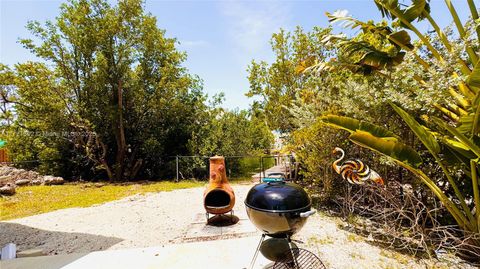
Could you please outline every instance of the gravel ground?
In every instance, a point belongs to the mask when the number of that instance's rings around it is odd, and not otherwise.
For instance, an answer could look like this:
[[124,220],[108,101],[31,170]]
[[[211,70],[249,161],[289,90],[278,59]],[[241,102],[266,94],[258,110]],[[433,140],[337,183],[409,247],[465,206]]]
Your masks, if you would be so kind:
[[[192,188],[172,191],[137,195],[99,205],[86,208],[70,208],[0,223],[0,246],[13,241],[20,250],[40,248],[50,255],[113,249],[145,247],[179,243],[193,220],[204,211],[202,203],[203,188]],[[443,260],[420,260],[375,246],[369,243],[367,239],[341,229],[342,220],[318,214],[310,218],[302,230],[295,237],[304,243],[297,244],[316,253],[329,268],[473,268],[451,257]],[[251,185],[234,185],[236,200],[235,210],[240,215],[245,211],[243,201]]]

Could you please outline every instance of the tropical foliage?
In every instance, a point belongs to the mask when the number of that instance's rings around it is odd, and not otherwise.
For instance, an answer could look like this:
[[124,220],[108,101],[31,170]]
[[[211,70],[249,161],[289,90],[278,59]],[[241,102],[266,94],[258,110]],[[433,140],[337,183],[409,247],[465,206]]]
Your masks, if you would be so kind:
[[[282,31],[272,36],[272,47],[277,56],[274,62],[270,64],[263,62],[259,64],[253,61],[249,68],[251,85],[250,94],[259,98],[256,109],[263,113],[270,128],[276,129],[288,134],[287,138],[289,146],[287,151],[294,151],[302,165],[302,172],[306,181],[324,189],[322,193],[328,197],[332,196],[338,189],[339,181],[333,180],[330,174],[331,153],[334,146],[342,146],[352,153],[353,157],[362,155],[362,159],[373,165],[378,163],[378,158],[369,154],[365,156],[362,151],[345,144],[346,135],[335,130],[327,129],[315,119],[327,113],[334,113],[352,116],[383,123],[389,125],[394,131],[401,130],[403,136],[404,130],[403,125],[397,121],[391,120],[391,116],[395,116],[393,111],[383,100],[394,96],[383,77],[379,78],[374,76],[365,77],[361,76],[354,76],[349,70],[339,69],[329,72],[322,72],[316,77],[302,72],[312,64],[322,63],[322,59],[328,59],[340,53],[331,41],[326,46],[323,42],[331,35],[331,29],[314,28],[310,33],[298,27],[293,34]],[[425,107],[426,98],[418,99],[414,102],[415,108]],[[370,34],[364,34],[357,39],[379,40]],[[288,89],[288,96],[281,94],[280,89]],[[408,94],[403,94],[402,99],[409,99]],[[401,84],[394,87],[408,85],[407,81]],[[291,66],[291,68],[279,68],[282,66]],[[320,48],[321,54],[314,51]],[[279,101],[280,94],[283,99]],[[295,82],[294,86],[289,82]]]
[[[388,157],[417,176],[443,204],[459,226],[468,234],[480,232],[480,187],[478,179],[479,137],[479,80],[480,70],[477,53],[478,37],[473,35],[474,26],[470,31],[459,21],[458,14],[450,1],[445,1],[454,21],[460,42],[456,44],[446,33],[441,30],[431,16],[428,1],[412,1],[410,6],[405,7],[397,1],[374,0],[385,17],[391,19],[396,31],[383,27],[377,27],[369,23],[364,23],[343,14],[327,14],[331,22],[346,21],[347,26],[373,32],[394,48],[392,53],[386,53],[385,48],[377,48],[372,44],[346,38],[341,39],[336,45],[345,56],[341,61],[331,61],[314,65],[309,69],[320,72],[328,68],[347,68],[354,73],[382,75],[387,75],[396,71],[395,67],[403,61],[406,53],[412,55],[417,65],[422,68],[421,72],[414,74],[413,78],[420,84],[420,88],[436,88],[446,96],[442,103],[432,104],[442,115],[432,113],[428,116],[420,117],[402,108],[403,104],[398,102],[388,102],[394,111],[399,115],[427,150],[443,173],[445,177],[435,180],[423,170],[428,167],[428,162],[423,161],[418,150],[410,146],[381,126],[369,124],[351,118],[329,115],[319,118],[325,124],[350,131],[349,140],[362,147],[368,148]],[[435,30],[439,42],[435,44],[415,27],[414,20],[427,20]],[[442,71],[443,75],[449,77],[450,81],[440,84],[434,78],[440,68],[446,69],[448,65],[448,70]],[[473,19],[478,19],[477,9],[472,1],[468,1]],[[410,44],[409,32],[413,32],[418,39],[416,46]],[[480,247],[480,240],[473,238],[471,242]],[[449,185],[450,192],[445,192],[440,186]],[[478,255],[478,248],[472,256]]]
[[[449,214],[439,220],[445,224],[458,224],[473,247],[468,258],[479,258],[480,198],[478,176],[480,100],[480,66],[478,62],[479,34],[477,9],[473,1],[468,1],[471,19],[465,23],[461,22],[458,14],[451,1],[444,1],[452,17],[454,28],[441,29],[430,13],[429,1],[420,0],[408,1],[386,0],[374,0],[387,21],[378,22],[357,20],[344,11],[326,14],[331,23],[339,23],[346,28],[360,30],[352,37],[326,30],[320,40],[303,39],[320,46],[317,57],[303,48],[307,53],[294,53],[304,58],[284,57],[277,52],[277,61],[252,75],[256,80],[251,84],[254,91],[258,89],[256,81],[269,82],[262,90],[251,92],[261,96],[266,113],[272,112],[267,105],[276,98],[277,93],[270,93],[270,88],[291,90],[290,98],[282,103],[284,118],[289,118],[290,134],[290,148],[296,152],[306,169],[304,176],[320,178],[324,185],[332,185],[329,175],[321,172],[328,160],[327,151],[336,146],[344,146],[342,140],[348,133],[348,139],[361,148],[373,150],[372,159],[379,159],[385,164],[395,163],[406,169],[431,192]],[[422,188],[395,171],[393,166],[383,171],[387,180],[413,183],[414,188]],[[277,69],[278,62],[283,63],[289,60],[297,61],[295,71]],[[422,33],[416,26],[418,21],[426,21],[434,31],[430,33]],[[282,46],[283,50],[274,47],[274,51],[289,51],[302,41],[293,38],[290,44]],[[277,77],[296,77],[288,81],[312,82],[292,87]],[[325,125],[348,131],[343,133],[324,129]],[[347,151],[365,152],[352,145]],[[272,128],[283,129],[271,123]],[[259,73],[264,80],[257,79]],[[313,32],[323,32],[321,28]]]

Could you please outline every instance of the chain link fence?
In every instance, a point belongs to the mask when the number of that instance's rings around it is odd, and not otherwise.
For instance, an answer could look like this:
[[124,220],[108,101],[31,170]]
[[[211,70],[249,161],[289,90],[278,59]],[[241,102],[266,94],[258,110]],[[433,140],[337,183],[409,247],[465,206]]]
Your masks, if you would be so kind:
[[[169,156],[160,158],[155,161],[146,162],[142,168],[140,177],[167,180],[175,180],[177,181],[187,179],[208,180],[209,176],[209,162],[210,156]],[[253,175],[258,174],[276,165],[282,164],[278,157],[274,156],[224,156],[225,160],[227,176],[229,180],[240,180],[251,179]],[[0,165],[6,165],[41,172],[41,166],[51,166],[55,163],[61,162],[63,160],[30,160],[28,161],[19,161],[1,162]],[[76,179],[79,175],[72,175]],[[71,175],[66,175],[68,179]]]
[[[236,180],[249,179],[255,174],[260,173],[262,170],[267,169],[275,165],[275,156],[224,156],[227,176],[229,179]],[[209,176],[209,157],[205,156],[174,156],[175,164],[173,168],[172,165],[167,166],[169,170],[175,170],[174,173],[166,173],[169,174],[174,174],[174,180],[191,179],[206,180]]]

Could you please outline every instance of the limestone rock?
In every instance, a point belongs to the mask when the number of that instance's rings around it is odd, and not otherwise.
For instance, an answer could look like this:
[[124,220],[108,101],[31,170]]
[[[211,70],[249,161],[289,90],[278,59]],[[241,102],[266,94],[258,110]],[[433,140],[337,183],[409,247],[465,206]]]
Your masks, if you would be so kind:
[[50,175],[43,177],[44,183],[46,185],[60,185],[64,183],[64,179],[61,177],[48,176]]
[[11,195],[15,194],[16,190],[15,189],[16,186],[15,185],[11,183],[7,183],[7,184],[0,188],[0,194],[3,195]]
[[41,249],[28,249],[23,251],[17,252],[17,258],[27,257],[31,257],[44,256],[45,254],[43,250]]
[[98,188],[100,188],[106,185],[105,183],[94,183],[94,186]]
[[34,185],[40,185],[44,182],[40,179],[35,179],[29,182],[31,183],[29,184]]
[[50,176],[51,175],[43,176],[38,173],[39,172],[20,169],[14,167],[4,166],[0,166],[0,188],[2,188],[2,194],[7,195],[11,195],[15,193],[11,186],[6,187],[8,184],[16,186],[33,185],[58,185],[64,183],[64,179],[60,177]]
[[6,185],[7,183],[11,183],[13,179],[13,177],[9,175],[2,175],[4,176],[0,176],[0,186]]
[[26,185],[30,184],[31,181],[28,179],[19,179],[15,181],[15,185],[20,186]]

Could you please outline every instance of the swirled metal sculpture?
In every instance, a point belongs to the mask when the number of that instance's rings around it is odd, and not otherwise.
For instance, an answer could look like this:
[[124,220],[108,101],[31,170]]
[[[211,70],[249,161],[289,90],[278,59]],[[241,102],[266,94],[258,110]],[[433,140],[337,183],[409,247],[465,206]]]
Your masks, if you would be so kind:
[[348,160],[344,162],[340,165],[340,162],[345,158],[345,153],[343,149],[337,147],[333,150],[333,154],[340,152],[342,157],[333,162],[332,166],[335,171],[342,176],[343,179],[347,180],[350,184],[354,184],[363,185],[366,181],[371,181],[384,186],[384,182],[381,176],[376,172],[370,169],[368,165],[364,164],[361,160],[357,159],[353,160]]

